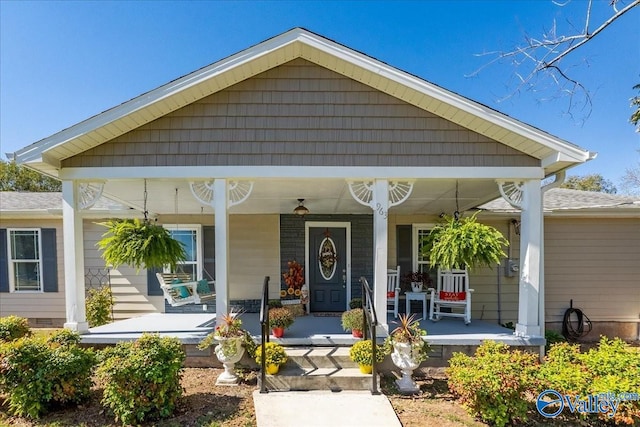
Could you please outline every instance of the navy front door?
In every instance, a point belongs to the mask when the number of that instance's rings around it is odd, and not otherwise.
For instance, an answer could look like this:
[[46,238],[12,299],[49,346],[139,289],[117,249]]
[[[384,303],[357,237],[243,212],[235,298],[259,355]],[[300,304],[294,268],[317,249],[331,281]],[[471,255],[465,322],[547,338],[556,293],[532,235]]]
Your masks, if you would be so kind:
[[316,312],[344,311],[346,307],[347,281],[347,273],[346,228],[318,227],[309,227],[309,263],[308,270],[309,276],[310,310]]

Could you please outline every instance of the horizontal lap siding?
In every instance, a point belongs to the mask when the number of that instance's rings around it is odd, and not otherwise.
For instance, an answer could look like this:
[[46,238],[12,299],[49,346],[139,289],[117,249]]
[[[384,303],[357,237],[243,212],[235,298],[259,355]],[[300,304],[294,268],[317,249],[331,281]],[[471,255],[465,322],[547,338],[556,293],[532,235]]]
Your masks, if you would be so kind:
[[303,60],[295,60],[214,94],[77,156],[63,161],[63,167],[223,165],[374,166],[538,166],[540,162],[515,150],[357,82]]
[[279,215],[232,215],[229,219],[229,254],[230,260],[229,283],[229,300],[260,299],[264,277],[270,275],[270,298],[279,298],[280,254],[279,234],[280,236]]
[[[0,317],[15,315],[28,318],[43,318],[62,319],[66,317],[65,310],[65,299],[64,292],[65,288],[63,255],[64,251],[63,240],[62,220],[53,220],[39,219],[35,220],[21,219],[7,219],[0,221],[0,228],[52,228],[56,230],[56,243],[58,288],[58,292],[30,293],[0,293]],[[0,244],[6,244],[6,242],[0,242]]]
[[545,227],[546,321],[551,322],[561,321],[564,313],[573,298],[573,306],[580,309],[593,321],[619,320],[636,321],[640,314],[640,222],[636,219],[606,219],[546,219]]
[[[503,268],[497,266],[493,268],[480,268],[470,272],[470,284],[474,291],[472,295],[472,318],[493,322],[516,322],[518,313],[518,277],[505,277]],[[396,265],[397,244],[396,237],[396,225],[433,224],[440,222],[439,218],[420,215],[389,215],[389,234],[388,238],[389,252],[389,267]],[[481,219],[480,221],[495,227],[507,238],[509,220],[497,221],[486,221]],[[512,238],[512,256],[516,259],[518,252],[518,240]],[[498,302],[498,281],[500,281],[500,308]],[[436,277],[432,277],[434,288],[436,285]]]

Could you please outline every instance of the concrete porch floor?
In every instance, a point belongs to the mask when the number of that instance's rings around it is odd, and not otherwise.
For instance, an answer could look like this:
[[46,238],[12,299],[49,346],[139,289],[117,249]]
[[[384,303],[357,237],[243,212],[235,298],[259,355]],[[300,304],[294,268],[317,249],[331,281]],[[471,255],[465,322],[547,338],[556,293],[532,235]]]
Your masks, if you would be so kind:
[[[140,337],[142,333],[146,332],[179,338],[183,344],[197,344],[209,333],[215,329],[215,313],[177,314],[156,313],[119,321],[90,329],[88,333],[82,335],[82,342],[86,344],[112,344],[122,341],[134,340]],[[422,328],[427,331],[426,339],[431,345],[457,346],[478,345],[485,340],[492,340],[506,343],[511,346],[537,346],[544,345],[544,339],[540,337],[523,338],[515,336],[511,330],[495,324],[474,319],[470,325],[465,325],[461,319],[445,318],[437,322],[423,319],[420,323]],[[339,314],[334,317],[310,315],[296,317],[293,325],[285,331],[285,335],[282,339],[271,338],[271,340],[287,346],[298,345],[314,345],[318,346],[341,345],[351,345],[357,340],[343,331]],[[260,328],[258,313],[243,313],[242,317],[243,325],[255,338],[259,340]],[[395,327],[393,316],[389,316],[388,321],[391,330]]]

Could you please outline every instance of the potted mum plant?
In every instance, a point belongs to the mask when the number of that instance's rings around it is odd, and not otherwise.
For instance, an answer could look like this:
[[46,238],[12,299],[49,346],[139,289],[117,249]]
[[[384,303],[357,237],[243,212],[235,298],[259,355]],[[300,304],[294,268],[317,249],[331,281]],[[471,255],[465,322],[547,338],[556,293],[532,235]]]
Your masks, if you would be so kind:
[[354,308],[343,313],[341,318],[342,326],[345,331],[352,331],[352,336],[360,338],[363,336],[364,322],[364,313],[362,308]]
[[234,370],[235,363],[239,362],[246,350],[250,357],[254,357],[256,345],[248,331],[242,328],[242,323],[239,313],[232,312],[221,316],[221,322],[216,326],[215,330],[204,338],[197,347],[202,350],[211,346],[215,343],[218,343],[214,349],[217,358],[223,365],[224,371],[217,379],[216,384],[221,385],[230,385],[237,384],[238,378]]
[[422,337],[427,333],[420,328],[419,321],[416,319],[414,314],[401,314],[398,321],[394,323],[398,325],[389,335],[384,342],[388,352],[392,350],[391,355],[392,361],[402,371],[402,378],[395,381],[400,392],[412,394],[418,392],[418,386],[412,379],[412,373],[423,361],[427,359],[430,346]]
[[[266,372],[271,375],[276,374],[281,366],[287,362],[288,358],[283,346],[273,342],[267,342],[265,345],[265,358]],[[261,367],[262,361],[262,347],[258,346],[256,349],[255,358],[256,363]]]
[[[351,348],[349,353],[350,359],[358,364],[361,372],[369,375],[372,371],[373,359],[373,341],[369,339],[367,340],[362,340],[355,343]],[[382,362],[386,355],[385,347],[376,344],[376,363]]]
[[284,330],[290,327],[294,323],[294,319],[293,315],[290,310],[285,307],[276,308],[270,309],[268,313],[269,321],[269,326],[272,330],[272,334],[277,338],[281,338],[284,334]]

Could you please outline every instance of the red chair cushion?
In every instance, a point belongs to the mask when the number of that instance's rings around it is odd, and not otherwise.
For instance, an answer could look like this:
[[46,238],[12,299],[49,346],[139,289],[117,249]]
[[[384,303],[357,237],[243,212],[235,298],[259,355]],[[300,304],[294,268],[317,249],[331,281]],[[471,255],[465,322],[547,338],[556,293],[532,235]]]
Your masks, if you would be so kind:
[[466,298],[466,292],[454,292],[440,291],[439,298],[440,300],[449,301],[464,301]]
[[394,298],[395,296],[395,291],[388,291],[387,294],[387,298]]

